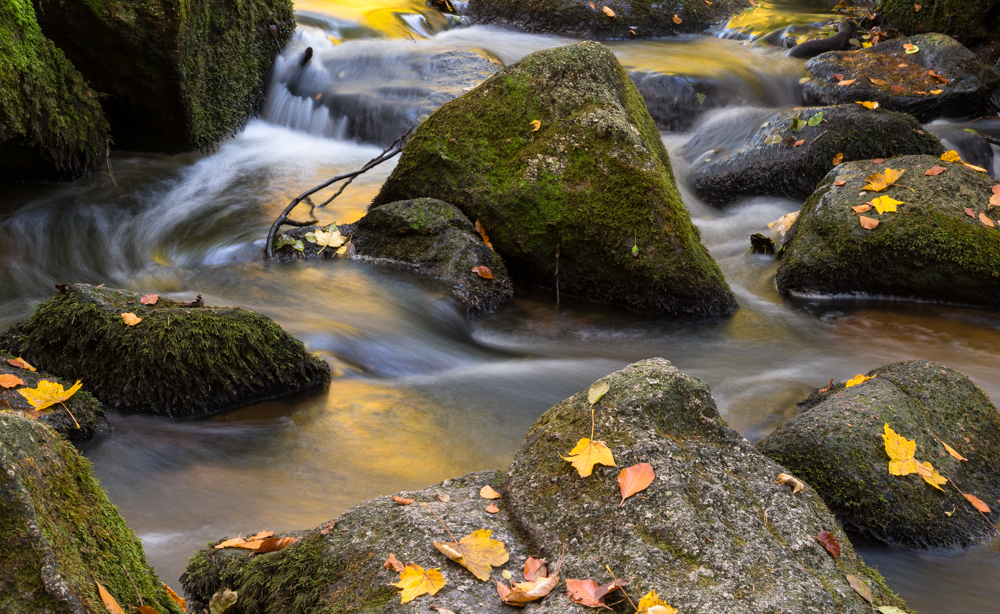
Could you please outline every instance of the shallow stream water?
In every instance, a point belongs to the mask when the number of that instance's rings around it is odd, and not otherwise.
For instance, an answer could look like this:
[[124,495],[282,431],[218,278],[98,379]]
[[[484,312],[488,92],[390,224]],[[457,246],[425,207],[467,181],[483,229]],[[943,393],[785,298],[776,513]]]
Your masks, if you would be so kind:
[[[367,497],[424,487],[469,471],[506,467],[531,424],[544,410],[604,375],[637,360],[658,355],[709,384],[724,418],[753,442],[795,413],[795,403],[833,378],[841,381],[885,363],[908,359],[936,360],[968,375],[994,399],[1000,401],[1000,313],[965,308],[893,301],[789,301],[775,291],[773,259],[747,254],[748,236],[801,203],[771,198],[753,199],[724,212],[707,207],[681,185],[687,207],[742,305],[734,316],[724,320],[674,321],[574,301],[532,288],[519,288],[514,305],[470,321],[457,311],[441,288],[415,277],[347,261],[266,263],[259,257],[267,227],[291,197],[329,177],[359,167],[382,147],[342,139],[355,117],[295,98],[276,76],[264,115],[213,152],[169,157],[121,153],[113,156],[115,186],[109,176],[69,185],[5,189],[0,204],[0,329],[28,316],[34,304],[51,296],[54,283],[84,282],[190,298],[201,293],[209,304],[236,305],[268,314],[332,364],[335,376],[330,387],[192,422],[112,414],[115,429],[83,447],[106,491],[145,543],[149,560],[174,587],[191,553],[211,540],[264,529],[288,531],[315,527]],[[387,0],[383,3],[309,0],[297,3],[301,28],[274,71],[293,70],[305,46],[314,47],[311,82],[317,93],[336,91],[335,81],[361,75],[336,94],[364,99],[391,85],[406,115],[406,92],[449,87],[447,62],[409,71],[396,59],[466,50],[506,64],[536,50],[574,41],[480,26],[458,28],[418,2]],[[751,40],[787,27],[822,29],[838,16],[831,2],[799,0],[762,1],[759,15],[747,14],[712,35],[610,44],[627,69],[723,83],[731,104],[795,105],[802,65]],[[913,608],[924,614],[1000,612],[1000,543],[960,552],[919,552],[860,546],[866,562],[877,566]],[[359,218],[393,165],[388,163],[362,176],[319,216],[323,222],[351,222]],[[685,142],[684,134],[663,134],[672,154]],[[683,179],[684,163],[674,154],[675,169]]]

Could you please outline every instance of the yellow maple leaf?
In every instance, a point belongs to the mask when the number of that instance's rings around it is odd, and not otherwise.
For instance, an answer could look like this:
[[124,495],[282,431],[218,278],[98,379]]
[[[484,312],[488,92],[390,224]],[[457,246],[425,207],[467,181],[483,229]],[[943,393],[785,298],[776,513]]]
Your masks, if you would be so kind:
[[403,589],[401,595],[401,604],[404,604],[423,594],[434,595],[445,586],[446,581],[438,568],[426,570],[415,563],[409,563],[400,574],[399,582],[391,585]]
[[904,204],[904,202],[896,200],[888,196],[882,196],[872,200],[871,202],[880,215],[889,212],[897,212],[896,207],[900,204]]
[[40,380],[36,388],[25,388],[17,390],[36,410],[41,410],[57,403],[63,402],[71,397],[82,387],[82,383],[78,380],[69,390],[65,390],[61,384],[44,380]]
[[919,463],[918,461],[916,471],[927,483],[941,491],[944,490],[938,485],[946,483],[948,479],[940,475],[938,471],[928,462]]
[[347,242],[347,238],[342,235],[336,227],[327,232],[317,228],[314,232],[315,242],[322,247],[317,253],[321,253],[326,247],[338,248]]
[[916,446],[915,440],[909,440],[894,432],[885,422],[883,436],[886,454],[890,457],[889,470],[890,474],[902,476],[918,472],[919,463],[914,458]]
[[677,614],[678,610],[661,600],[655,590],[652,590],[642,597],[637,607],[637,614]]
[[572,464],[578,471],[581,477],[587,477],[591,475],[594,465],[599,464],[617,467],[610,449],[603,443],[585,438],[581,438],[578,443],[569,453],[568,457],[559,456]]
[[480,580],[488,581],[493,567],[502,565],[508,561],[510,555],[502,542],[491,538],[492,530],[479,529],[455,542],[432,542],[435,547],[449,558],[469,570]]
[[859,374],[853,378],[849,380],[845,383],[845,387],[852,387],[858,385],[877,376],[868,377],[863,374]]
[[940,159],[947,162],[962,162],[961,156],[954,150],[949,150],[940,156]]
[[879,103],[872,101],[856,101],[856,103],[861,105],[870,110],[873,110],[879,107]]
[[888,168],[882,173],[878,173],[870,175],[866,178],[866,184],[862,189],[878,192],[885,190],[892,185],[905,173],[905,169],[901,170]]

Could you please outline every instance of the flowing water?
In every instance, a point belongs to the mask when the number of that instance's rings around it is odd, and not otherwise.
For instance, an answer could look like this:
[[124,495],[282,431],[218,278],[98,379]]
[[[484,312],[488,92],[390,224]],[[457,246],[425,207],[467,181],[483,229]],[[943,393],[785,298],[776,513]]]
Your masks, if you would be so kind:
[[[335,376],[330,387],[192,422],[112,414],[115,429],[83,447],[110,497],[144,541],[150,562],[174,586],[189,556],[207,541],[266,528],[278,531],[312,528],[368,497],[422,487],[468,471],[506,467],[531,424],[546,408],[632,361],[659,355],[708,382],[725,419],[753,442],[795,413],[795,404],[815,388],[900,359],[936,360],[965,373],[995,399],[1000,399],[1000,313],[956,307],[891,301],[790,302],[775,291],[773,259],[747,254],[747,236],[801,203],[771,198],[753,199],[723,213],[705,206],[681,184],[686,204],[742,306],[731,319],[677,322],[565,299],[557,308],[552,293],[519,287],[515,302],[497,313],[468,321],[440,288],[424,280],[347,261],[265,263],[259,257],[267,227],[291,197],[328,177],[360,167],[404,122],[418,120],[428,97],[457,95],[498,62],[506,64],[537,50],[574,41],[483,26],[464,27],[412,0],[388,0],[384,3],[310,0],[298,3],[300,30],[277,63],[263,116],[213,152],[169,157],[120,153],[113,157],[114,177],[59,186],[7,188],[0,203],[0,329],[29,315],[33,305],[51,295],[54,283],[87,282],[188,298],[200,293],[209,304],[237,305],[268,314],[331,363]],[[796,25],[822,29],[838,16],[830,3],[805,0],[760,1],[760,13],[742,16],[714,35],[610,44],[628,70],[716,95],[691,113],[712,118],[734,105],[794,106],[802,66],[753,41]],[[960,552],[918,552],[862,546],[860,551],[919,612],[981,613],[999,610],[1000,543]],[[322,222],[351,222],[360,217],[392,167],[390,163],[362,176],[320,215]],[[663,133],[681,180],[683,133]],[[962,126],[937,123],[930,128],[961,140]],[[306,47],[314,49],[312,61],[301,67]]]

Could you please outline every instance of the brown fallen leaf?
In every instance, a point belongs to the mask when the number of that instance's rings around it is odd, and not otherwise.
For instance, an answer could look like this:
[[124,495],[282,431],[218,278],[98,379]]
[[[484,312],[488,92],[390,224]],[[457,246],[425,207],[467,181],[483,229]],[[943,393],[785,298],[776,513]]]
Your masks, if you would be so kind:
[[112,614],[125,614],[124,612],[112,595],[95,579],[95,583],[98,589],[99,594],[107,610]]
[[876,164],[881,164],[885,161],[884,160],[883,158],[874,158],[873,160],[872,158],[872,163],[878,165]]
[[793,143],[793,147],[797,147],[802,145],[806,142],[805,141],[803,138],[802,140],[798,140]]
[[486,279],[493,279],[494,277],[489,267],[482,265],[474,267],[470,271],[475,273],[480,277]]
[[835,559],[839,558],[841,552],[841,548],[839,542],[833,534],[827,531],[821,531],[816,535],[814,537],[821,542],[832,557]]
[[975,210],[969,207],[965,207],[964,210],[965,214],[974,219],[977,217]]
[[0,387],[7,388],[11,388],[20,385],[25,385],[25,382],[20,378],[12,374],[0,374]]
[[187,611],[187,607],[186,600],[178,595],[173,589],[164,583],[161,582],[169,597],[185,612]]
[[902,93],[907,91],[907,88],[904,86],[896,84],[894,84],[890,86],[891,91],[895,92],[896,93]]
[[848,80],[842,80],[837,83],[838,86],[849,86],[855,83],[856,79],[850,79]]
[[142,318],[137,316],[131,312],[125,312],[120,314],[123,321],[126,325],[130,326],[134,326],[141,322]]
[[499,508],[498,507],[495,503],[490,503],[485,509],[485,511],[491,514],[495,514],[499,512]]
[[251,554],[262,554],[281,550],[297,542],[299,538],[291,537],[271,537],[264,540]]
[[598,608],[605,607],[606,604],[604,600],[605,596],[625,585],[624,581],[616,579],[604,585],[597,585],[597,583],[589,579],[585,580],[567,579],[566,582],[568,594],[571,600],[587,607]]
[[853,211],[857,213],[864,213],[872,209],[871,203],[864,203],[866,204],[856,206],[852,206]]
[[837,166],[839,165],[843,162],[844,154],[842,153],[837,153],[834,157],[832,161],[833,166]]
[[392,501],[393,501],[399,505],[409,505],[414,503],[414,499],[410,499],[397,496],[391,496]]
[[36,371],[36,368],[29,364],[24,359],[19,356],[18,358],[14,359],[7,359],[7,362],[12,366],[34,372]]
[[787,484],[793,486],[793,494],[805,489],[806,487],[802,481],[792,475],[785,473],[780,473],[777,477],[777,481],[772,483],[783,485]]
[[394,555],[394,553],[390,553],[384,562],[383,567],[398,573],[403,571],[405,567]]
[[481,489],[479,494],[482,498],[487,499],[500,499],[501,495],[488,485],[484,485]]
[[965,498],[978,510],[983,513],[991,513],[990,508],[980,499],[976,496],[971,494],[967,494],[963,493]]
[[681,24],[683,20],[677,15],[676,14],[672,17],[672,21],[676,24]]
[[486,245],[493,251],[493,247],[486,232],[485,228],[478,219],[475,222],[475,229],[480,235]]
[[870,82],[875,85],[878,86],[884,86],[888,85],[888,82],[884,80],[873,78],[869,78]]
[[939,82],[943,84],[947,84],[951,82],[951,79],[946,78],[932,70],[929,70],[928,74]]
[[845,76],[842,74],[834,73],[833,76],[837,81],[841,81],[844,80]]
[[[430,609],[435,611],[439,614],[455,614],[455,612],[451,610],[441,607],[434,605],[430,605]],[[591,3],[591,8],[593,8],[593,3]]]
[[978,216],[979,221],[984,225],[991,227],[995,227],[994,222],[990,218],[986,216],[984,212],[980,212]]
[[914,10],[915,12],[919,12],[921,10],[922,6],[918,4],[914,4]]
[[523,574],[526,581],[533,581],[539,578],[547,577],[547,563],[544,559],[540,559],[535,557],[529,556],[524,565]]
[[493,567],[501,566],[509,560],[509,554],[502,542],[491,538],[492,530],[479,529],[455,542],[432,542],[435,547],[449,558],[467,569],[480,580],[485,581],[489,579]]
[[497,593],[503,603],[514,606],[523,607],[528,603],[544,597],[552,591],[558,582],[560,576],[554,576],[550,578],[543,578],[533,581],[527,581],[519,583],[512,583],[511,588],[498,581],[497,584]]
[[141,605],[137,607],[139,614],[161,614],[157,610],[149,606],[145,605]]
[[330,520],[321,525],[320,535],[326,535],[330,533],[336,525],[337,521],[335,520]]
[[935,165],[929,169],[925,172],[925,176],[935,176],[939,175],[947,170],[945,167]]
[[862,227],[868,230],[872,230],[876,228],[879,224],[879,220],[872,218],[866,216],[860,215],[859,220]]
[[834,186],[837,187],[839,187],[845,185],[846,182],[843,180],[838,180],[834,182]]
[[602,10],[607,16],[611,18],[615,18],[615,12],[610,8],[606,6],[602,6]]
[[873,598],[872,593],[866,582],[856,576],[849,574],[845,576],[849,584],[852,588],[856,592],[868,602],[872,604]]
[[639,463],[621,471],[618,477],[622,499],[619,506],[623,505],[625,500],[631,496],[648,488],[655,478],[655,474],[652,466],[648,463]]
[[446,494],[436,494],[436,497],[440,502],[444,503],[448,503],[450,500],[450,495]]
[[992,186],[992,194],[989,201],[989,205],[992,207],[1000,206],[1000,184]]
[[158,301],[159,295],[157,294],[146,294],[140,298],[140,303],[144,305],[154,305]]

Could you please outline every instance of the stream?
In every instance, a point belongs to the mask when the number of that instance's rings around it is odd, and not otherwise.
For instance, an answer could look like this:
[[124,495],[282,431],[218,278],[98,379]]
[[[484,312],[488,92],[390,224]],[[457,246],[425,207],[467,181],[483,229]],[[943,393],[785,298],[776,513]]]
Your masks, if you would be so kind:
[[[889,300],[790,301],[776,293],[774,259],[747,254],[748,236],[802,203],[774,198],[749,199],[723,212],[703,204],[683,183],[682,132],[663,132],[688,209],[741,306],[728,320],[676,321],[555,297],[545,290],[518,287],[514,303],[490,315],[467,320],[438,285],[410,275],[343,260],[273,263],[260,259],[267,228],[289,200],[307,188],[365,164],[436,96],[460,94],[468,85],[454,74],[472,56],[507,64],[535,51],[576,41],[485,26],[460,27],[416,0],[303,0],[296,3],[299,31],[277,62],[262,116],[212,152],[170,156],[115,152],[114,175],[65,185],[5,187],[0,204],[0,330],[30,315],[34,305],[52,295],[55,283],[85,282],[191,299],[201,293],[208,304],[242,306],[268,315],[330,363],[335,377],[328,389],[307,392],[192,422],[111,414],[113,430],[82,447],[110,498],[145,543],[148,559],[174,589],[189,557],[206,542],[265,529],[280,532],[313,528],[366,498],[429,485],[471,471],[507,467],[532,422],[548,407],[631,362],[658,355],[709,384],[724,419],[753,443],[796,412],[795,404],[815,389],[896,360],[923,359],[940,362],[970,376],[993,400],[1000,400],[1000,312]],[[739,105],[796,106],[803,63],[759,43],[775,31],[794,38],[827,29],[839,16],[830,0],[758,0],[759,8],[704,36],[608,43],[629,72],[675,76],[713,94],[695,122]],[[908,551],[858,544],[862,555],[917,612],[975,614],[1000,610],[1000,541],[965,551]],[[393,161],[363,175],[318,216],[323,224],[355,222],[392,169]],[[306,47],[313,47],[313,61],[302,71],[298,63]],[[959,121],[929,127],[961,132]]]

